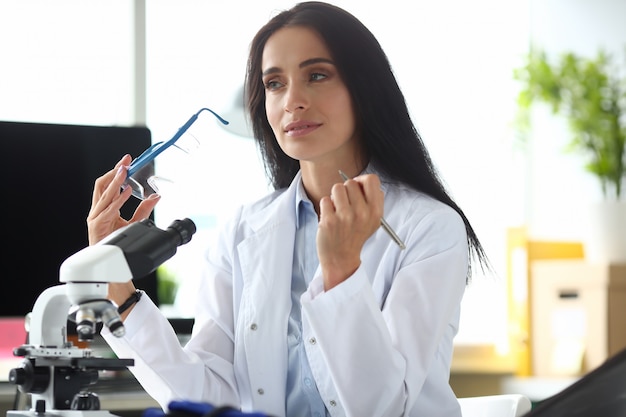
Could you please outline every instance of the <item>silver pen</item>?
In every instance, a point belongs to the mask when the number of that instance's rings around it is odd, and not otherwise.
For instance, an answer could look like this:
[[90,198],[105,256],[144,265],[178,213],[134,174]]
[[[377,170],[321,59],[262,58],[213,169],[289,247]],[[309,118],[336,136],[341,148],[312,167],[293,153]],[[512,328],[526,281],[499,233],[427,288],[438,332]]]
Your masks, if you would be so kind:
[[[384,218],[381,217],[380,222],[382,227],[400,248],[400,249],[404,250],[406,247],[404,243],[391,227],[389,225]],[[350,179],[343,171],[339,170],[339,173],[344,180],[348,180]]]

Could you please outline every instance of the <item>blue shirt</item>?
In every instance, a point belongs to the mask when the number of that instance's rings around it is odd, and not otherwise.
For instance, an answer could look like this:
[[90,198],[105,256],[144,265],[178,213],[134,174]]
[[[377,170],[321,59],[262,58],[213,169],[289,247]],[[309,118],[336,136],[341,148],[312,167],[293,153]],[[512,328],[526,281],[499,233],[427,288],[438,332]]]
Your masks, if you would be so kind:
[[322,417],[326,415],[325,407],[317,388],[307,360],[302,338],[302,327],[300,298],[312,279],[319,263],[316,246],[316,238],[318,219],[312,203],[304,191],[302,183],[300,183],[296,195],[296,230],[293,260],[291,294],[292,306],[288,324],[288,365],[286,407],[286,415],[291,417],[300,416]]

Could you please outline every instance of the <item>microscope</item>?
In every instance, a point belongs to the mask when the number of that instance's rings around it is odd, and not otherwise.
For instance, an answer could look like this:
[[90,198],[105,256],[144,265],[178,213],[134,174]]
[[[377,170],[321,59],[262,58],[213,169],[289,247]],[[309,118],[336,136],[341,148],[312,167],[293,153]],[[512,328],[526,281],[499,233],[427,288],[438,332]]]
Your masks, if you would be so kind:
[[31,410],[9,410],[6,417],[112,417],[111,413],[101,410],[97,395],[88,391],[88,387],[97,382],[100,370],[121,370],[134,364],[133,359],[126,359],[95,357],[91,349],[74,346],[72,342],[68,342],[67,321],[75,323],[78,340],[87,343],[93,340],[98,324],[108,327],[115,336],[121,337],[126,333],[115,304],[107,299],[108,283],[121,283],[146,276],[175,254],[178,246],[188,243],[197,229],[190,219],[176,220],[165,229],[158,228],[150,218],[142,221],[132,223],[116,231],[97,244],[85,248],[66,259],[60,266],[59,279],[62,284],[48,288],[40,294],[26,320],[28,343],[14,349],[14,355],[24,358],[19,367],[10,370],[9,381],[17,386],[20,392],[31,394]]

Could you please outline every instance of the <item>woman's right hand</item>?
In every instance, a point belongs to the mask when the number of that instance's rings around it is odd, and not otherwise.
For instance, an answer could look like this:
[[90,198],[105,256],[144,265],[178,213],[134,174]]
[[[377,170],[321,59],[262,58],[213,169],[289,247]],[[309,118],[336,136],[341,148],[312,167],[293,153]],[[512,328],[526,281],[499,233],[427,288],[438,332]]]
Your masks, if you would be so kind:
[[160,199],[160,195],[154,194],[139,204],[131,219],[127,220],[121,217],[120,209],[131,196],[132,191],[130,187],[122,188],[127,176],[127,169],[133,158],[129,155],[125,155],[114,168],[100,177],[95,182],[91,208],[87,218],[89,245],[95,244],[116,230],[131,223],[142,220],[148,217]]

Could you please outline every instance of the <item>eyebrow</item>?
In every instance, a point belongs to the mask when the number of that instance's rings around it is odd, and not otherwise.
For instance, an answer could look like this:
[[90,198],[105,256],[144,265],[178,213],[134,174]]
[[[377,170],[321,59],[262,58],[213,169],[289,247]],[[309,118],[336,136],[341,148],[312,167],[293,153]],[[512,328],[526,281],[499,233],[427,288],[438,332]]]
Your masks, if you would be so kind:
[[[317,57],[319,58],[314,58],[308,59],[304,61],[299,64],[299,68],[302,68],[319,63],[326,63],[334,65],[333,61],[327,58]],[[262,76],[278,73],[281,71],[279,67],[271,67],[262,72]]]

